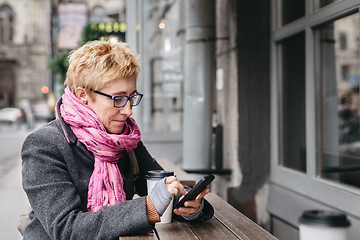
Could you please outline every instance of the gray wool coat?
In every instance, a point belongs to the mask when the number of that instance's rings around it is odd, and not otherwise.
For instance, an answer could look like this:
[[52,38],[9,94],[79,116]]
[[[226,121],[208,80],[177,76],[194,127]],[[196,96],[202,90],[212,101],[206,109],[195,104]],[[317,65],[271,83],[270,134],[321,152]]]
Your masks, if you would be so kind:
[[[149,223],[146,213],[146,196],[147,192],[145,176],[148,170],[163,169],[150,155],[141,141],[134,150],[138,163],[140,174],[136,178],[133,174],[130,157],[126,154],[117,162],[124,181],[124,189],[127,200],[112,206],[105,206],[95,213],[87,211],[87,206],[88,185],[94,168],[94,156],[83,144],[79,142],[69,126],[60,117],[42,127],[27,137],[22,148],[22,168],[23,186],[33,210],[30,214],[30,223],[25,227],[24,240],[67,239],[116,239],[120,236],[145,233],[153,229],[153,224]],[[205,199],[204,206],[200,220],[208,219],[213,216],[214,211],[211,205]],[[143,197],[132,199],[136,188],[136,193]],[[182,217],[172,214],[177,220],[184,221]],[[174,204],[178,201],[180,194],[174,199]],[[59,113],[60,99],[56,109]]]
[[47,239],[115,239],[119,236],[144,233],[152,229],[153,225],[148,222],[146,211],[146,198],[142,197],[132,200],[135,184],[137,193],[141,196],[147,195],[145,175],[148,170],[162,169],[160,165],[151,157],[141,141],[134,151],[137,158],[140,172],[139,178],[135,181],[132,171],[130,158],[128,154],[118,161],[118,166],[124,180],[124,190],[128,200],[112,206],[106,206],[96,213],[87,212],[87,196],[89,180],[94,168],[94,158],[92,154],[83,144],[79,142],[69,126],[61,120],[57,119],[44,126],[27,137],[22,147],[22,168],[23,186],[33,210],[30,214],[30,221],[24,231],[24,239],[42,240]]

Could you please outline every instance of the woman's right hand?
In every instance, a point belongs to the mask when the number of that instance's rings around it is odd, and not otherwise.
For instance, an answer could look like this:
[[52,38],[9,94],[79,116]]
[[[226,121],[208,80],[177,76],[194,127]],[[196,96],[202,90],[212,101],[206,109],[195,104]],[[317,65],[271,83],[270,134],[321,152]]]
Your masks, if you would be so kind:
[[183,186],[178,180],[175,176],[168,176],[170,177],[166,177],[165,182],[166,187],[169,192],[175,196],[177,196],[180,192],[180,194],[185,195],[187,192],[184,188]]
[[178,193],[182,194],[186,194],[186,190],[184,188],[180,183],[176,177],[172,176],[164,179],[156,183],[152,190],[149,194],[150,199],[152,202],[156,210],[160,217],[164,213],[167,207],[170,203],[173,198],[174,194],[176,196]]

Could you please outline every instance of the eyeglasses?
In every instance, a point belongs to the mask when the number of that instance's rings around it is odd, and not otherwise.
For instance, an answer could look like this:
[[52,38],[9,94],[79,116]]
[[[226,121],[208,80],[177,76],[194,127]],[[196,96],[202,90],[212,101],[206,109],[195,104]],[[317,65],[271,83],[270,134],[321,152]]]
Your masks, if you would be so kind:
[[129,100],[131,106],[137,106],[140,102],[143,96],[143,94],[137,92],[132,95],[129,96],[125,95],[115,95],[113,96],[96,90],[90,89],[92,91],[98,94],[111,98],[113,101],[113,106],[117,108],[119,108],[124,107],[127,103]]

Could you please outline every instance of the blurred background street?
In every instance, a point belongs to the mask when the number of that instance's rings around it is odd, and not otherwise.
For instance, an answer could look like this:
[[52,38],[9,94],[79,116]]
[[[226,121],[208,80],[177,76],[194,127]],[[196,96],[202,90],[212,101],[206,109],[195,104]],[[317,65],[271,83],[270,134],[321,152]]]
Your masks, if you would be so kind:
[[[23,239],[16,227],[20,215],[27,203],[27,199],[21,185],[21,159],[20,155],[22,143],[31,130],[28,130],[25,125],[7,125],[0,124],[0,202],[0,210],[1,214],[0,221],[0,225],[1,239]],[[41,123],[36,125],[39,126]]]
[[17,166],[20,161],[20,153],[22,144],[25,138],[29,133],[30,131],[25,128],[26,127],[20,126],[10,126],[6,125],[6,126],[0,124],[0,153],[1,151],[0,160],[0,183],[3,179],[7,174],[7,173]]

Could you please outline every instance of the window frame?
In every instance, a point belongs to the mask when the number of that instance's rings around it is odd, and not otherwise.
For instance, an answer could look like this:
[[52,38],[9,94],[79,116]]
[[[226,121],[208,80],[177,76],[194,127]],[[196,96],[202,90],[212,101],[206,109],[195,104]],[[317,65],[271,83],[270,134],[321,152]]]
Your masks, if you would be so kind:
[[[13,42],[14,40],[14,26],[15,22],[14,20],[15,16],[13,7],[8,4],[5,3],[5,4],[0,5],[0,13],[8,13],[9,15],[9,19],[8,26],[4,26],[4,25],[0,23],[0,33],[5,35],[0,37],[0,43],[4,44],[8,44]],[[8,9],[8,11],[4,10],[4,9]],[[1,11],[2,8],[3,10]]]
[[[270,139],[271,145],[270,149],[271,169],[270,179],[272,184],[279,186],[318,202],[322,202],[328,206],[338,209],[356,217],[360,217],[360,209],[358,206],[360,199],[360,188],[349,186],[322,178],[317,174],[318,164],[318,160],[316,154],[320,142],[318,139],[319,130],[318,125],[320,121],[318,117],[317,106],[319,102],[317,98],[321,95],[317,92],[319,88],[316,73],[316,66],[318,66],[316,58],[316,46],[315,31],[316,27],[323,24],[360,11],[359,5],[360,1],[358,0],[337,1],[320,9],[315,9],[316,4],[315,0],[306,0],[306,11],[305,16],[283,26],[280,26],[281,18],[275,13],[279,12],[281,5],[281,0],[274,0],[272,3],[272,24],[271,47],[271,96]],[[280,110],[281,103],[280,80],[281,66],[278,66],[280,52],[277,45],[279,41],[305,30],[305,75],[306,103],[305,101],[306,115],[306,173],[295,170],[282,166],[280,162],[281,158],[281,141]],[[347,204],[338,204],[343,202]]]

